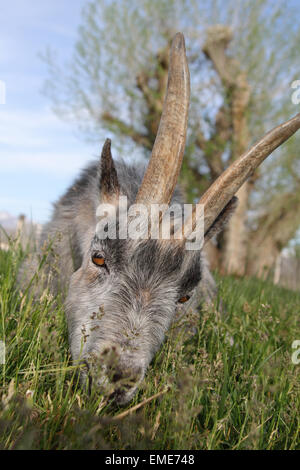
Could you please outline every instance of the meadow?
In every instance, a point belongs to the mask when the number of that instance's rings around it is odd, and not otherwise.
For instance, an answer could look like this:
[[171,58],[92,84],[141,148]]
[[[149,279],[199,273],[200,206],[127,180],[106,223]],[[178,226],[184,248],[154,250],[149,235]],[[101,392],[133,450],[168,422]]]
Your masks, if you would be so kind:
[[[191,334],[190,323],[195,323],[195,318],[188,315],[181,325],[175,325],[150,367],[143,384],[133,401],[125,407],[119,409],[94,390],[89,394],[78,384],[78,377],[69,355],[67,331],[62,301],[45,290],[38,302],[34,302],[28,290],[21,292],[16,286],[17,270],[25,254],[18,241],[11,241],[9,251],[0,251],[0,339],[6,344],[6,361],[0,368],[0,449],[192,449],[300,449],[300,365],[292,362],[292,342],[300,337],[299,319],[300,307],[300,295],[256,279],[237,279],[230,277],[218,277],[219,295],[226,307],[226,314],[220,314],[217,300],[215,306],[202,310],[196,320],[196,333]],[[38,273],[33,276],[32,283],[37,281]]]

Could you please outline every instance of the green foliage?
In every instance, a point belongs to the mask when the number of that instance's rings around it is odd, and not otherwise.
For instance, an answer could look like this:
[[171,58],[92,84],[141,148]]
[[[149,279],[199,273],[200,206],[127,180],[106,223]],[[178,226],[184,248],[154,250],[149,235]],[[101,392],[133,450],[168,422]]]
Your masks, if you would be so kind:
[[[228,277],[219,279],[220,293],[227,311],[225,316],[220,315],[216,308],[207,309],[200,314],[196,334],[189,334],[189,317],[183,326],[172,331],[151,365],[144,382],[137,396],[125,409],[116,409],[95,392],[90,396],[79,386],[77,376],[69,358],[66,325],[60,299],[54,299],[45,291],[38,302],[33,302],[29,292],[19,292],[15,285],[17,268],[24,254],[18,244],[13,244],[8,252],[0,252],[0,338],[6,341],[6,365],[0,366],[0,447],[4,449],[299,449],[300,366],[292,363],[292,342],[299,337],[299,295],[257,280],[237,280]],[[161,396],[122,418],[117,416],[160,391],[165,391],[168,385],[168,391]]]
[[[162,93],[157,84],[159,72],[166,73],[166,69],[160,70],[157,59],[159,53],[167,48],[174,33],[181,30],[185,35],[191,74],[191,85],[192,91],[188,133],[188,146],[193,152],[187,151],[181,179],[190,202],[198,197],[216,175],[211,174],[209,162],[220,146],[222,160],[219,166],[227,166],[232,148],[216,138],[213,146],[209,146],[209,138],[215,133],[216,115],[221,105],[228,105],[228,90],[224,90],[220,78],[202,51],[206,28],[218,24],[229,26],[234,33],[227,53],[234,58],[245,72],[251,91],[251,97],[247,112],[250,143],[255,141],[271,128],[295,114],[297,110],[291,99],[293,91],[290,84],[298,78],[298,48],[300,37],[300,25],[297,7],[294,1],[252,0],[196,0],[91,0],[86,3],[73,56],[67,64],[59,64],[56,51],[48,51],[44,58],[48,64],[49,74],[45,89],[58,115],[78,125],[84,137],[99,141],[108,133],[113,139],[114,146],[121,150],[123,157],[128,158],[132,155],[147,156],[152,146],[155,133],[151,132],[151,120],[157,121],[158,110],[154,113],[148,103],[157,101]],[[287,188],[294,187],[299,195],[299,166],[296,161],[299,136],[294,136],[289,145],[285,145],[277,151],[273,158],[262,165],[258,180],[251,194],[252,208],[265,217],[277,205],[281,211],[280,199],[269,208],[268,203],[274,196],[286,192],[285,181],[289,182]],[[141,73],[147,75],[147,90],[143,92],[139,86],[137,78]],[[208,141],[204,151],[196,144],[200,131]],[[264,218],[255,219],[252,211],[248,226],[253,230]],[[287,235],[293,237],[298,227],[294,220]]]
[[[206,0],[201,2],[190,0],[122,0],[89,0],[83,11],[82,21],[78,31],[78,38],[71,61],[59,68],[56,51],[49,51],[45,58],[49,66],[49,75],[46,92],[55,105],[56,111],[61,115],[82,121],[85,133],[98,139],[101,126],[106,128],[107,124],[101,117],[103,111],[120,114],[127,124],[139,127],[144,105],[141,94],[136,85],[136,76],[145,69],[151,75],[156,65],[157,54],[167,46],[173,34],[179,30],[185,34],[192,77],[192,107],[190,129],[206,120],[212,126],[214,109],[223,95],[219,80],[201,50],[207,26],[218,24],[228,25],[234,31],[229,53],[238,60],[246,72],[252,91],[251,107],[249,111],[253,138],[259,136],[263,128],[271,126],[276,119],[295,113],[295,106],[291,102],[291,82],[298,77],[298,63],[297,50],[300,37],[299,20],[294,2],[259,0],[230,0],[225,3],[221,0]],[[118,134],[124,134],[122,128]]]

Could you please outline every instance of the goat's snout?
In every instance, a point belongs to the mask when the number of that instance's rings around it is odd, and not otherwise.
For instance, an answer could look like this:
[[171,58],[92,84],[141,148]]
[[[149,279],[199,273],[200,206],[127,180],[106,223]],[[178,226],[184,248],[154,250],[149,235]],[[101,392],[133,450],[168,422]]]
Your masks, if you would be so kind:
[[142,367],[138,367],[124,368],[119,367],[118,369],[114,371],[111,381],[113,385],[113,391],[110,395],[110,399],[112,399],[117,403],[121,405],[126,403],[131,400],[137,389],[138,384],[139,384],[143,377],[143,371]]
[[107,345],[101,348],[101,352],[91,354],[88,360],[89,379],[91,384],[100,388],[104,395],[108,396],[119,404],[125,404],[132,398],[136,391],[138,385],[144,377],[144,369],[141,365],[136,363],[136,359],[121,352],[120,348],[116,345]]

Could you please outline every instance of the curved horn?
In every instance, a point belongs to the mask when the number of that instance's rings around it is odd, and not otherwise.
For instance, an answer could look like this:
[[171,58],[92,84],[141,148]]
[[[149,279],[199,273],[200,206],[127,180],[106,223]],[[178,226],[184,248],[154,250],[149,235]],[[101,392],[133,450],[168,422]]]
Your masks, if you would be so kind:
[[136,198],[136,203],[142,203],[148,205],[153,203],[160,204],[169,204],[176,185],[181,166],[184,150],[186,137],[190,91],[190,84],[189,71],[186,57],[184,37],[182,33],[177,33],[174,38],[171,47],[170,62],[166,95],[158,131],[153,148],[150,160],[142,183]]
[[[201,198],[198,204],[204,205],[204,234],[209,229],[217,217],[242,185],[261,163],[278,147],[296,132],[300,127],[300,113],[288,121],[276,127],[270,131],[261,139],[227,168],[215,181],[208,189]],[[195,229],[194,220],[193,225],[190,220],[186,223],[187,228],[189,225]],[[184,233],[186,238],[189,234]]]

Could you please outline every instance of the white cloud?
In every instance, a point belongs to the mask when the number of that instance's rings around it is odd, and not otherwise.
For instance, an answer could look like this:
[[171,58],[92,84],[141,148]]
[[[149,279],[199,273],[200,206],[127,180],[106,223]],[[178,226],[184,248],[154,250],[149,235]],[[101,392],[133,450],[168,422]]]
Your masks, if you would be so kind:
[[79,170],[98,153],[99,149],[81,142],[74,136],[70,126],[59,120],[45,104],[47,102],[40,92],[47,74],[44,65],[38,57],[38,53],[44,51],[47,46],[59,51],[62,60],[67,60],[72,52],[80,18],[80,10],[87,0],[73,0],[70,11],[70,0],[11,0],[1,4],[0,26],[1,34],[0,49],[1,63],[0,80],[6,81],[6,105],[0,105],[0,209],[6,210],[15,215],[23,211],[29,215],[31,211],[39,219],[47,219],[51,211],[50,201],[54,201],[77,174]]
[[2,108],[0,111],[0,143],[2,147],[0,159],[1,161],[1,172],[10,171],[35,170],[49,171],[55,173],[62,173],[71,174],[86,164],[92,157],[94,148],[76,140],[68,126],[62,122],[48,109],[34,111],[26,110],[12,111]]
[[40,111],[22,110],[14,111],[8,110],[4,107],[0,111],[0,144],[4,145],[8,145],[12,147],[21,146],[25,147],[28,146],[36,148],[46,143],[45,138],[45,131],[58,127],[55,116],[47,112]]
[[88,160],[84,160],[83,154],[67,153],[62,154],[42,151],[35,154],[28,152],[19,153],[15,152],[11,153],[8,159],[1,159],[1,173],[7,172],[24,171],[44,172],[62,175],[70,175],[82,168]]

